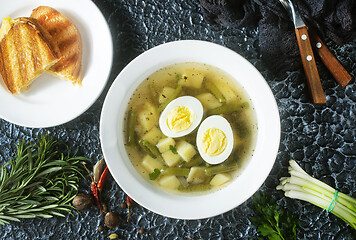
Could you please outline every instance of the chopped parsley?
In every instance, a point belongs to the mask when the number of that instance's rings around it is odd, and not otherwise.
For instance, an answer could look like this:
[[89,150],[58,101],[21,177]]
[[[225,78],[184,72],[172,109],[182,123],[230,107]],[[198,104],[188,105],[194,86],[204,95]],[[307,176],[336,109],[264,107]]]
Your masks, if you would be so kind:
[[180,80],[182,77],[182,75],[178,73],[176,75],[176,80]]
[[258,214],[255,216],[251,217],[251,221],[257,228],[257,232],[263,236],[270,240],[296,240],[296,229],[299,225],[299,220],[290,212],[282,209],[278,206],[273,198],[269,197],[264,193],[261,194],[255,194],[252,201],[253,203],[253,208]]
[[161,171],[159,169],[155,168],[153,172],[149,174],[149,176],[150,180],[154,180],[158,178],[160,175]]
[[174,153],[172,154],[178,154],[177,149],[172,145],[169,146],[170,150]]

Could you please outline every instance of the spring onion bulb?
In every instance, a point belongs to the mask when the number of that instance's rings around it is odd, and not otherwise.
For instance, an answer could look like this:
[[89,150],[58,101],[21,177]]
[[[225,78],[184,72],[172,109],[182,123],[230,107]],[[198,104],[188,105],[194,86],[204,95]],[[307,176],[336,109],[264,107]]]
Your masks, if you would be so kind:
[[280,184],[275,189],[285,191],[285,196],[309,202],[332,213],[343,220],[356,230],[356,199],[340,192],[338,192],[333,188],[326,184],[312,177],[305,172],[294,160],[290,160],[289,172],[291,176],[289,177],[282,177],[280,180]]

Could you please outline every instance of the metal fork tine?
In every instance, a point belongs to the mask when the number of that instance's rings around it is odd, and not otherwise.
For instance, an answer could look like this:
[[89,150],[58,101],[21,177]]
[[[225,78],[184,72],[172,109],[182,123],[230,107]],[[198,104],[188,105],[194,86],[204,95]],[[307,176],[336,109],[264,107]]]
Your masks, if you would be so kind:
[[288,4],[285,0],[279,0],[280,2],[287,11],[290,18],[292,15],[292,13],[290,8]]
[[279,0],[280,2],[287,11],[289,14],[292,20],[293,21],[296,28],[300,27],[305,26],[305,24],[300,15],[298,11],[296,11],[294,6],[291,0]]

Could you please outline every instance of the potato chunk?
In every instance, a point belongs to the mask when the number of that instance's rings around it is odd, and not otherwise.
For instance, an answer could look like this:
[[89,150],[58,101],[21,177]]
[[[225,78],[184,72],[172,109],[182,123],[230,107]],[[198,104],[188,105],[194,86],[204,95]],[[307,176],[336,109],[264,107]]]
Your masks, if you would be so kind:
[[216,86],[220,91],[222,93],[226,100],[226,103],[236,103],[238,99],[236,93],[233,91],[231,86],[227,84],[216,84]]
[[155,126],[145,134],[143,135],[142,139],[147,141],[151,143],[152,145],[156,145],[161,138],[162,137],[162,133],[159,128],[158,128]]
[[176,189],[180,186],[180,182],[176,176],[172,175],[168,176],[165,176],[160,179],[159,182],[160,185],[166,188],[172,189]]
[[196,88],[201,88],[204,78],[204,74],[200,72],[196,72],[196,70],[187,70],[182,74],[182,78],[178,81],[178,84],[185,87]]
[[149,102],[145,102],[140,111],[138,112],[137,117],[137,121],[142,130],[142,132],[146,132],[152,129],[157,121],[158,121],[159,115],[159,114],[156,107],[151,103]]
[[163,153],[162,152],[162,156],[167,165],[170,167],[177,165],[181,159],[180,155],[179,154],[175,154],[170,150],[167,151]]
[[172,138],[163,138],[159,140],[156,146],[157,146],[158,150],[162,153],[166,152],[166,151],[170,150],[170,146],[176,147],[175,146],[176,144],[174,139]]
[[189,162],[193,157],[196,153],[194,146],[189,143],[185,141],[181,141],[177,143],[177,147],[176,148],[178,153],[184,161]]
[[206,177],[205,172],[205,168],[203,167],[192,167],[190,170],[189,174],[187,178],[187,182],[193,184],[198,184],[203,183]]
[[210,182],[210,185],[215,186],[220,186],[230,181],[231,180],[231,176],[229,174],[225,173],[219,173],[214,176]]
[[141,163],[144,168],[150,173],[154,172],[154,168],[161,169],[163,168],[163,164],[158,160],[155,159],[148,155],[146,155],[143,159],[142,163]]
[[170,87],[164,87],[162,90],[161,94],[159,96],[159,100],[158,98],[159,104],[160,104],[164,103],[167,99],[168,98],[174,93],[175,89]]
[[215,96],[210,93],[203,93],[195,97],[202,103],[205,111],[207,110],[216,108],[221,106],[222,105]]

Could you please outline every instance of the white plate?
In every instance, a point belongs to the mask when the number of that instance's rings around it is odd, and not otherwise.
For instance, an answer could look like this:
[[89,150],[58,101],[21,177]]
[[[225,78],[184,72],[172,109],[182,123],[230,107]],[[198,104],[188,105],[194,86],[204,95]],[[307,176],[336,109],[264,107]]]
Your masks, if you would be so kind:
[[[258,190],[269,174],[275,161],[278,150],[280,138],[280,122],[278,108],[272,92],[265,80],[255,67],[237,53],[219,45],[202,41],[186,40],[167,43],[148,50],[129,63],[117,77],[106,96],[102,111],[100,125],[100,135],[103,154],[113,177],[123,190],[139,204],[152,211],[165,216],[181,219],[198,219],[210,217],[226,212],[236,207],[248,199]],[[125,150],[123,132],[125,111],[131,95],[138,85],[151,74],[161,68],[178,62],[199,62],[218,67],[229,74],[244,87],[254,105],[257,117],[258,130],[255,151],[253,156],[239,177],[221,190],[206,195],[192,196],[170,194],[159,189],[144,179],[136,170],[131,163]]]
[[11,0],[2,2],[0,9],[0,18],[2,23],[2,18],[8,16],[12,18],[23,17],[29,17],[33,9],[39,6],[49,6],[56,9],[73,22],[78,29],[82,37],[83,47],[82,70],[83,78],[81,87],[72,85],[69,81],[63,80],[48,74],[43,74],[32,83],[27,91],[18,95],[13,95],[9,92],[0,75],[0,117],[8,121],[22,126],[40,128],[51,127],[65,123],[75,118],[84,112],[94,103],[101,93],[105,86],[111,70],[113,54],[113,49],[110,31],[106,21],[100,11],[92,1],[88,0],[20,0]]

